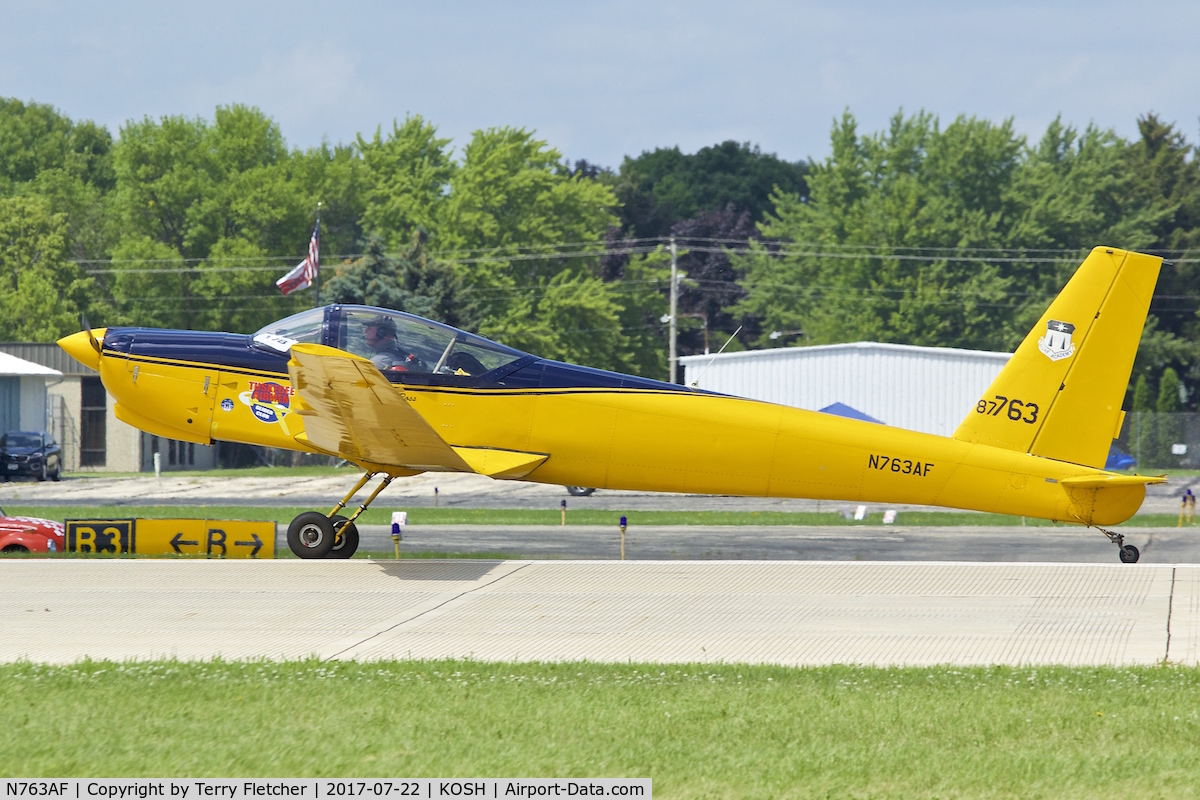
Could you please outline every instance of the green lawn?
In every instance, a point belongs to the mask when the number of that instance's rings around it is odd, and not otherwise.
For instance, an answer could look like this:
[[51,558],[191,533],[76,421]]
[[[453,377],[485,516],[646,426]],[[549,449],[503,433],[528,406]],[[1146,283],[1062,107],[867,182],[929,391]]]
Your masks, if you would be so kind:
[[1200,776],[1200,671],[1189,668],[969,668],[888,669],[841,667],[806,669],[720,665],[489,664],[466,661],[346,663],[296,662],[85,663],[62,667],[19,663],[0,666],[0,716],[8,743],[0,752],[0,772],[7,776],[207,776],[652,777],[655,797],[1002,797],[1196,797]]

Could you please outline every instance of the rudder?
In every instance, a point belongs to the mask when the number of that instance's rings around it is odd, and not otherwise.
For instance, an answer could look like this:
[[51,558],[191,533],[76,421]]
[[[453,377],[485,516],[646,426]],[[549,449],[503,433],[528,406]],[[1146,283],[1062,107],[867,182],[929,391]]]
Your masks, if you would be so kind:
[[954,438],[1097,468],[1103,468],[1112,440],[1118,436],[1124,415],[1120,408],[1162,261],[1159,257],[1100,247],[1094,248],[1019,347],[976,406],[955,432]]

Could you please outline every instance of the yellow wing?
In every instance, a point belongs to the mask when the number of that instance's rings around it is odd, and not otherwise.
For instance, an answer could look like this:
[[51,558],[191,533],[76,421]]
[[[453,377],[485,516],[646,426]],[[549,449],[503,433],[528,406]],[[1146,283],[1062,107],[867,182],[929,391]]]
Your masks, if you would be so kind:
[[316,344],[299,344],[292,346],[289,372],[296,395],[295,412],[304,419],[305,433],[299,435],[318,448],[369,468],[396,473],[398,468],[406,472],[437,471],[474,472],[496,478],[522,478],[547,459],[547,455],[480,447],[456,447],[446,443],[369,360],[347,352]]
[[304,419],[306,439],[317,447],[357,463],[398,466],[417,471],[474,471],[429,425],[405,400],[370,361],[347,352],[315,344],[298,344],[292,347],[289,365],[292,385],[298,397],[297,412]]

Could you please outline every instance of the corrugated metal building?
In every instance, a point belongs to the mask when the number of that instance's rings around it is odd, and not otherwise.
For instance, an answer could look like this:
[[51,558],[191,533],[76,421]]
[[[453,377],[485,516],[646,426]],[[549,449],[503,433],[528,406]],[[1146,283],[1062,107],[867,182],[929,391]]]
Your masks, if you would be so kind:
[[952,435],[1011,356],[1007,353],[863,342],[844,344],[788,348],[682,357],[687,385],[698,380],[698,388],[813,410],[840,402],[892,426],[947,436]]

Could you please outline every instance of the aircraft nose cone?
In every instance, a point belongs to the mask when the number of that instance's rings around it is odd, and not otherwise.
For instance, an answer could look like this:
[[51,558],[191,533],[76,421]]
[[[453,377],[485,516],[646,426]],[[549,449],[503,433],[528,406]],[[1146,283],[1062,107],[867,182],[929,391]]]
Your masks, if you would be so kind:
[[[86,366],[98,371],[100,362],[100,355],[89,340],[89,332],[85,330],[69,335],[58,340],[57,344],[65,351],[75,359]],[[101,341],[106,329],[93,329],[91,333],[97,341]]]

